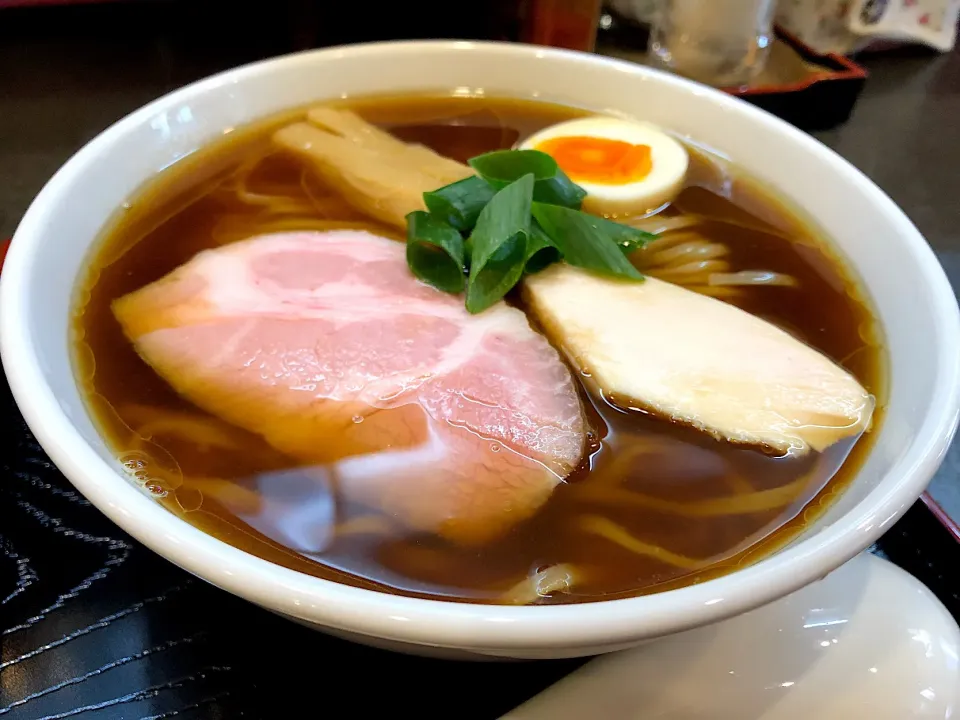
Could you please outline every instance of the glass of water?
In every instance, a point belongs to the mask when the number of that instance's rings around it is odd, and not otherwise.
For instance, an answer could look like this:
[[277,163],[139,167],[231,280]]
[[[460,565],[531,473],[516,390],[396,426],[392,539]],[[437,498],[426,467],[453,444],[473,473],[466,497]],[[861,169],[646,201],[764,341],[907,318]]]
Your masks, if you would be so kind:
[[649,48],[650,64],[707,84],[719,87],[734,87],[748,84],[764,67],[772,40],[772,29],[777,0],[659,0],[652,22]]

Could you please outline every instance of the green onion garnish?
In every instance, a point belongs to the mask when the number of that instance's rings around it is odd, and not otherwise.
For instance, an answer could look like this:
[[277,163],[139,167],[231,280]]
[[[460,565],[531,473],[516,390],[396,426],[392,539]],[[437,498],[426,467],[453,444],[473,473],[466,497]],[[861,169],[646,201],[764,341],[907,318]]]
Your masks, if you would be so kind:
[[425,204],[430,213],[447,223],[459,231],[468,232],[474,227],[481,211],[493,197],[496,191],[492,186],[478,176],[472,176],[427,193],[422,194]]
[[630,253],[642,247],[658,236],[645,231],[596,216],[589,216],[597,222],[597,227],[610,237],[620,248],[623,253]]
[[525,272],[532,274],[540,271],[561,258],[560,252],[549,237],[534,219],[531,223],[527,244]]
[[553,242],[566,263],[605,275],[639,279],[643,277],[626,257],[621,247],[601,223],[602,219],[579,211],[559,206],[535,202],[531,209],[533,216]]
[[653,239],[654,235],[578,210],[587,192],[568,179],[551,156],[541,152],[502,150],[475,157],[469,161],[478,174],[422,195],[428,211],[415,211],[408,215],[407,263],[416,277],[442,291],[454,293],[466,292],[466,307],[470,313],[479,313],[501,300],[520,280],[524,273],[535,273],[560,260],[592,272],[637,281],[643,277],[625,256]]
[[479,313],[500,300],[520,280],[527,258],[527,238],[529,234],[534,178],[533,174],[527,174],[497,192],[492,199],[482,210],[470,238],[472,249],[470,274],[467,286],[466,307],[470,313]]
[[462,292],[465,286],[463,239],[459,232],[452,226],[424,211],[414,211],[407,215],[407,237],[406,256],[408,265],[416,277],[444,292],[455,293]]
[[579,209],[586,192],[570,180],[550,155],[536,150],[499,150],[469,159],[469,163],[485,181],[498,190],[528,173],[534,175],[535,183],[533,196],[535,201]]

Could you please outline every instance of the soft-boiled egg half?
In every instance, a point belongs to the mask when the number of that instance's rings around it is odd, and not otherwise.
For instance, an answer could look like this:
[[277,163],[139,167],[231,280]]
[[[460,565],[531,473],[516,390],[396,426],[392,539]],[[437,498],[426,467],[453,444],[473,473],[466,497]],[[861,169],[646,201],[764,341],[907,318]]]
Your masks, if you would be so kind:
[[520,145],[520,149],[541,151],[553,157],[564,172],[588,193],[582,204],[585,211],[610,217],[628,216],[646,213],[672,200],[682,189],[688,166],[688,155],[683,145],[653,125],[608,117],[590,117],[565,122],[548,127],[530,136]]

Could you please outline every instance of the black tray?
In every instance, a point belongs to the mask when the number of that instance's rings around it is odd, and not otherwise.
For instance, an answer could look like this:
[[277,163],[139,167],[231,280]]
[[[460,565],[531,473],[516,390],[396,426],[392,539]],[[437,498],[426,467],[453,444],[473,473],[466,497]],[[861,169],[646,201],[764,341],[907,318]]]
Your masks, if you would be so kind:
[[[421,718],[495,719],[582,664],[583,660],[518,663],[461,663],[422,659],[370,649],[322,635],[277,617],[195,579],[129,538],[78,494],[49,461],[22,420],[5,382],[0,381],[0,413],[4,428],[0,444],[0,719],[9,720],[172,718],[213,718],[378,717],[410,712]],[[919,500],[872,550],[905,568],[934,591],[955,617],[960,618],[960,579],[948,570],[958,567],[960,532],[930,499]]]

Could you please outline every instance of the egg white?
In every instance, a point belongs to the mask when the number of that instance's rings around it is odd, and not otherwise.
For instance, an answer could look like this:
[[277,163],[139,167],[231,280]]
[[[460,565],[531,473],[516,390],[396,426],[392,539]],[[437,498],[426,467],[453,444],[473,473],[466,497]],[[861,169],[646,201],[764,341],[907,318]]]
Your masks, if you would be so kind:
[[569,121],[550,126],[530,136],[519,145],[520,149],[535,149],[545,141],[562,137],[588,137],[622,141],[637,145],[648,145],[651,149],[651,172],[643,179],[618,185],[592,183],[572,178],[588,193],[582,204],[584,210],[595,214],[616,217],[644,214],[669,202],[682,190],[689,163],[688,153],[682,144],[652,124],[607,117],[589,117]]

